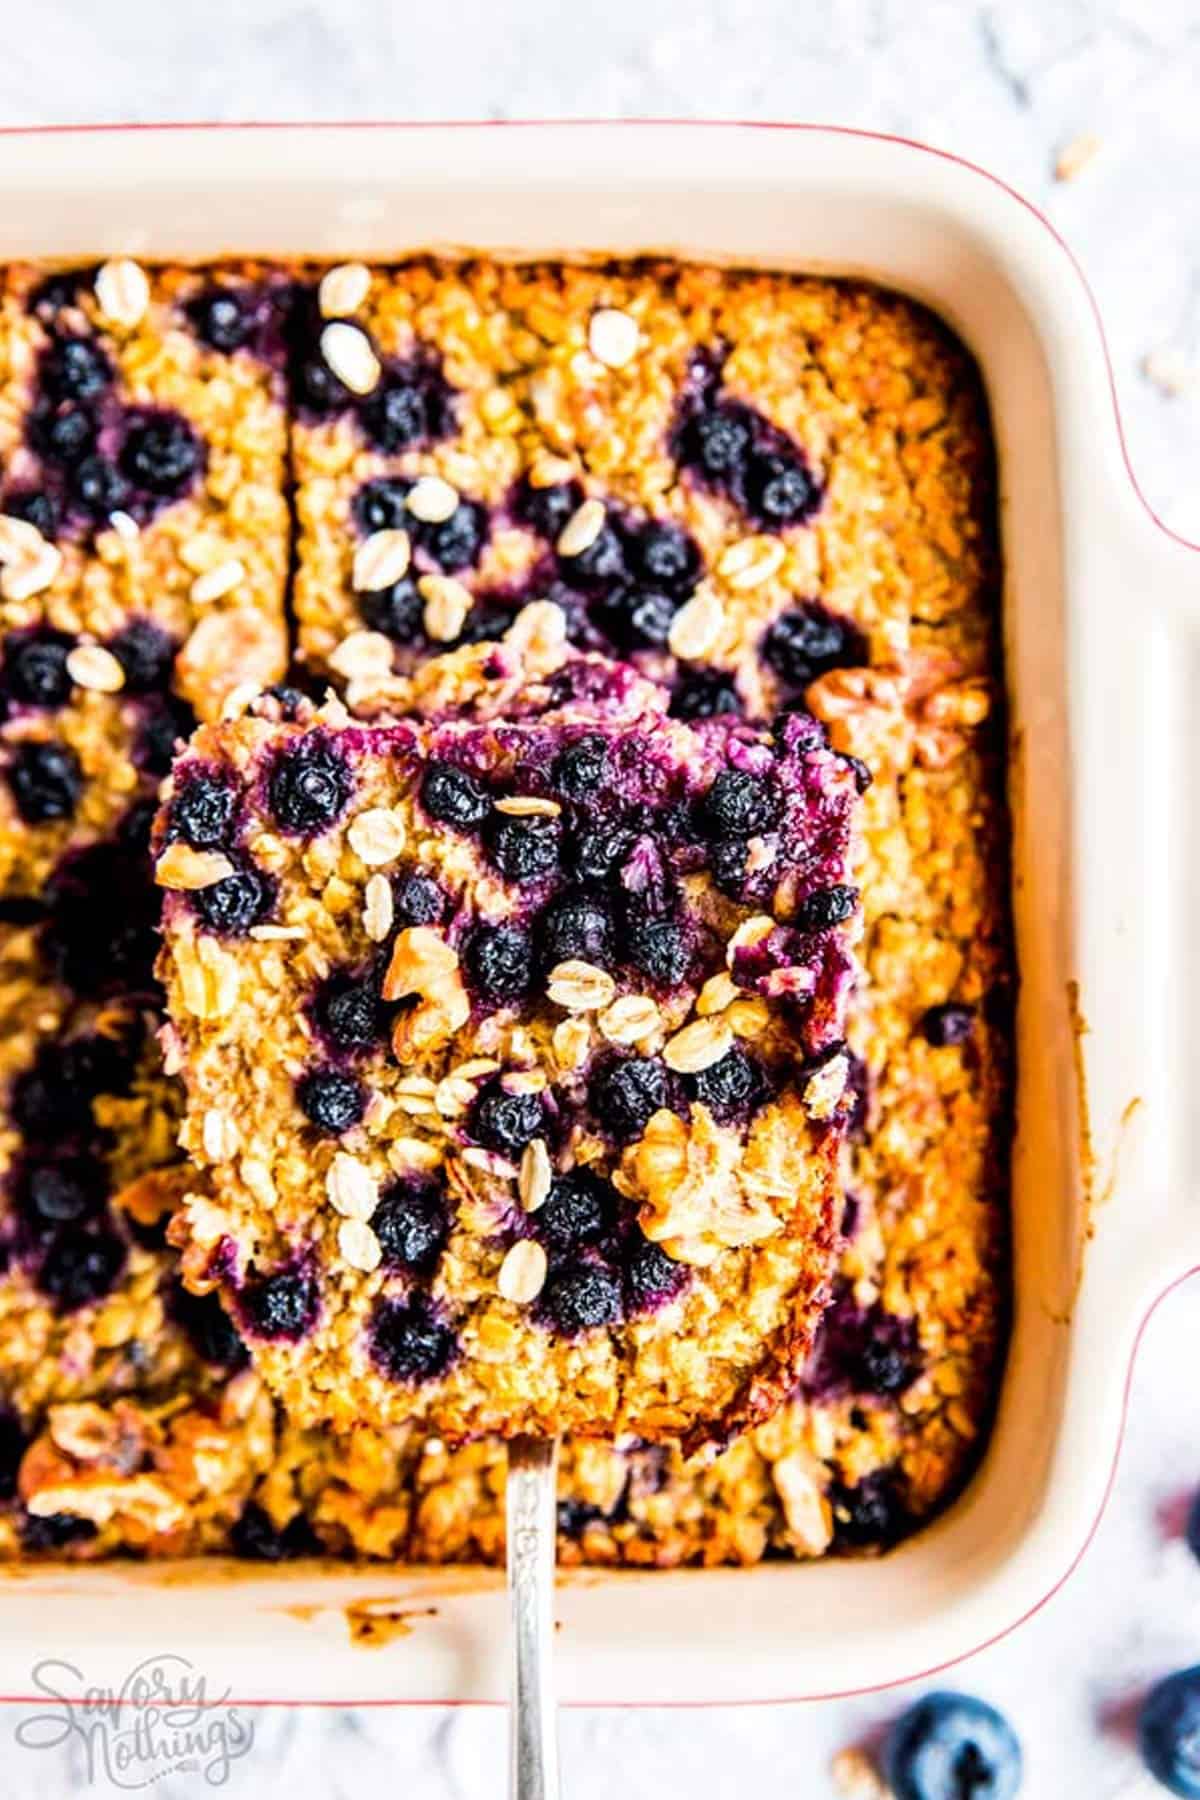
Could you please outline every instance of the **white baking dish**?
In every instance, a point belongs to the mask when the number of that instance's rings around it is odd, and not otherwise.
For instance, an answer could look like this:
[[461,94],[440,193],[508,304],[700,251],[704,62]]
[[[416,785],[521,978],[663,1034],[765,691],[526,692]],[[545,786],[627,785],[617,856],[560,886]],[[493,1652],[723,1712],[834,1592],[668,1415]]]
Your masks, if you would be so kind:
[[[1151,522],[1125,464],[1105,353],[1093,305],[1070,255],[1040,216],[1000,183],[952,158],[903,142],[821,128],[660,125],[165,129],[0,135],[0,256],[198,258],[244,252],[387,256],[432,246],[534,254],[646,252],[869,276],[926,300],[961,334],[982,363],[994,413],[1002,482],[1020,968],[1018,1133],[1015,1166],[1016,1325],[997,1423],[983,1469],[948,1516],[883,1560],[648,1575],[584,1572],[560,1583],[559,1684],[567,1702],[770,1701],[865,1688],[937,1668],[1007,1630],[1050,1594],[1084,1549],[1110,1482],[1135,1336],[1153,1300],[1196,1261],[1198,1126],[1184,1089],[1200,1048],[1194,917],[1200,904],[1200,836],[1189,782],[1200,755],[1200,558]],[[91,1682],[119,1684],[140,1654],[176,1651],[239,1698],[298,1701],[494,1701],[504,1694],[505,1607],[498,1577],[475,1571],[262,1572],[197,1566],[9,1571],[0,1580],[0,1696],[28,1695],[37,1657],[68,1654]],[[373,1652],[352,1646],[344,1608],[364,1596],[413,1612],[412,1629]]]

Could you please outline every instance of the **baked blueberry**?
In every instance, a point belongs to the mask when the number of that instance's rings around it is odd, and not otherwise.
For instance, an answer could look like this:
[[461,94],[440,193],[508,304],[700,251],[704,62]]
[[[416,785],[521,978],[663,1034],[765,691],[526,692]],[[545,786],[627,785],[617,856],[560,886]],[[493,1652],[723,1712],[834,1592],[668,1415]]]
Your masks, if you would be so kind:
[[218,934],[231,937],[242,936],[254,925],[263,921],[269,913],[274,899],[274,889],[270,879],[250,862],[246,862],[227,877],[205,888],[192,892],[188,897],[196,916],[205,927]]
[[249,1361],[249,1354],[229,1315],[216,1293],[196,1295],[188,1291],[179,1280],[169,1290],[167,1302],[169,1312],[185,1333],[193,1348],[202,1359],[230,1373],[240,1370]]
[[627,581],[628,577],[623,541],[611,524],[605,524],[588,546],[576,555],[557,554],[560,572],[571,585],[591,593],[603,592]]
[[136,486],[157,497],[171,499],[179,497],[197,473],[202,461],[201,445],[191,425],[181,415],[147,410],[128,414],[126,437],[120,455],[121,472]]
[[412,926],[439,923],[445,915],[446,897],[436,880],[432,877],[413,872],[399,878],[393,888],[394,918],[399,926]]
[[653,1310],[676,1296],[688,1280],[688,1269],[670,1257],[656,1244],[648,1240],[638,1230],[633,1239],[624,1260],[624,1286],[626,1311],[631,1315]]
[[3,686],[10,699],[17,704],[52,709],[61,708],[70,698],[72,682],[65,666],[74,641],[67,633],[47,629],[13,634],[6,641],[3,668]]
[[749,419],[739,410],[731,407],[700,412],[689,424],[683,436],[681,461],[695,465],[713,481],[722,484],[739,472],[750,451],[752,433]]
[[275,1562],[322,1554],[323,1546],[303,1513],[296,1513],[282,1529],[276,1526],[268,1513],[256,1502],[249,1500],[230,1529],[230,1546],[235,1556],[246,1560]]
[[614,958],[615,928],[611,904],[601,895],[582,892],[564,894],[551,902],[539,915],[536,928],[543,965],[547,970],[564,960],[581,960],[606,969]]
[[388,372],[362,407],[361,420],[366,435],[380,449],[389,454],[444,437],[454,428],[453,391],[432,362],[414,362]]
[[[951,1692],[933,1692],[915,1702],[890,1727],[883,1746],[883,1771],[896,1800],[1013,1800],[1022,1785],[1022,1748],[1009,1724],[995,1708],[972,1696]],[[1200,1795],[1200,1780],[1195,1788],[1187,1791]],[[1200,1758],[1194,1766],[1200,1774]]]
[[129,500],[129,486],[117,466],[109,459],[98,453],[92,453],[84,457],[71,472],[70,489],[75,502],[94,519],[105,520],[115,511],[123,509]]
[[91,1519],[67,1512],[58,1512],[51,1514],[26,1514],[21,1521],[20,1528],[22,1545],[28,1551],[41,1551],[61,1549],[72,1543],[82,1543],[97,1536],[97,1527]]
[[559,1535],[578,1543],[582,1539],[589,1526],[607,1523],[611,1516],[598,1506],[578,1499],[571,1498],[557,1501],[556,1518],[556,1528]]
[[573,874],[580,880],[585,882],[605,880],[621,867],[633,844],[633,834],[621,826],[597,825],[580,829],[569,846],[567,858]]
[[488,517],[486,509],[476,502],[462,500],[448,519],[434,523],[420,523],[411,529],[416,541],[443,572],[454,573],[476,564],[488,534]]
[[90,409],[72,402],[65,402],[56,406],[40,407],[33,415],[30,422],[30,436],[34,448],[48,463],[68,466],[77,463],[93,449],[97,434],[97,422]]
[[319,1025],[332,1047],[339,1052],[351,1053],[369,1050],[379,1042],[383,1028],[382,1010],[374,983],[369,979],[349,979],[343,975],[331,978],[319,992],[316,1009]]
[[342,754],[332,743],[320,736],[312,736],[279,754],[270,773],[268,788],[269,804],[276,823],[286,832],[310,836],[329,827],[344,810],[353,789],[353,778]]
[[42,356],[39,369],[41,389],[55,400],[87,401],[96,399],[111,386],[113,379],[112,365],[99,344],[92,339],[65,335],[53,340]]
[[733,678],[717,670],[695,668],[682,670],[673,685],[669,711],[671,716],[688,721],[727,715],[740,715],[744,708]]
[[426,1277],[433,1273],[450,1232],[450,1216],[444,1192],[435,1182],[399,1181],[386,1190],[371,1218],[371,1228],[380,1243],[384,1267]]
[[694,1090],[697,1099],[708,1107],[717,1118],[723,1122],[748,1111],[758,1104],[764,1094],[764,1080],[759,1066],[736,1044],[724,1056],[694,1077]]
[[83,772],[75,751],[69,745],[53,742],[26,741],[15,747],[6,773],[17,811],[25,823],[35,825],[73,817],[83,786]]
[[413,579],[406,576],[384,588],[361,593],[357,597],[358,609],[364,623],[370,630],[378,632],[397,644],[410,644],[424,637],[424,601]]
[[528,933],[518,926],[502,925],[494,927],[481,926],[472,931],[463,948],[463,966],[470,989],[483,1000],[502,1003],[519,1000],[531,990],[534,977],[532,942]]
[[547,1199],[532,1217],[531,1222],[538,1238],[552,1255],[563,1255],[599,1242],[612,1231],[618,1216],[618,1196],[611,1184],[596,1172],[582,1166],[554,1178]]
[[801,931],[813,932],[831,928],[850,918],[859,902],[858,888],[843,884],[834,884],[813,891],[798,905],[795,916],[795,923]]
[[41,938],[42,957],[55,976],[81,997],[99,999],[111,994],[149,994],[153,989],[152,970],[157,948],[158,894],[151,879],[142,831],[149,822],[142,816],[136,836],[123,828],[116,842],[98,845],[67,858],[55,873],[49,888],[49,914]]
[[16,1493],[19,1468],[29,1440],[16,1413],[5,1407],[0,1412],[0,1499],[11,1500]]
[[588,733],[565,746],[555,758],[551,771],[551,780],[556,791],[571,800],[583,800],[597,792],[604,784],[608,762],[608,747],[605,738],[597,733]]
[[780,810],[778,797],[767,777],[728,767],[719,772],[704,798],[703,810],[707,824],[720,835],[747,836],[768,830],[777,822]]
[[57,1234],[44,1257],[38,1275],[38,1286],[64,1311],[71,1311],[97,1300],[110,1292],[125,1261],[127,1247],[112,1231],[101,1225],[66,1226]]
[[249,296],[234,288],[215,287],[205,291],[188,303],[187,312],[197,336],[210,347],[224,353],[231,353],[247,344],[254,330],[254,312]]
[[514,506],[516,517],[550,542],[554,542],[583,500],[582,490],[577,483],[561,483],[538,488],[525,481],[518,491]]
[[892,1471],[885,1468],[863,1477],[856,1485],[833,1483],[829,1492],[834,1524],[834,1543],[837,1548],[888,1547],[905,1535],[912,1522]]
[[55,540],[61,522],[59,506],[54,497],[43,489],[12,490],[4,497],[1,509],[5,515],[23,520],[32,525],[49,541]]
[[799,457],[782,453],[768,453],[751,457],[747,468],[746,481],[749,510],[769,526],[777,528],[803,521],[814,509],[819,498],[819,491]]
[[316,1321],[320,1303],[318,1284],[312,1274],[298,1270],[281,1272],[244,1283],[238,1297],[239,1308],[247,1330],[261,1338],[298,1340],[308,1332]]
[[563,1336],[577,1336],[587,1331],[617,1324],[621,1321],[623,1311],[620,1279],[607,1268],[589,1263],[574,1263],[551,1269],[539,1300],[538,1311],[544,1323]]
[[157,625],[148,620],[138,618],[108,640],[108,647],[121,666],[125,677],[124,692],[139,695],[165,688],[169,683],[173,668],[175,651],[171,638]]
[[107,1192],[103,1166],[95,1157],[67,1156],[52,1160],[27,1163],[20,1171],[16,1189],[17,1204],[24,1218],[37,1230],[94,1217],[103,1207]]
[[693,590],[701,572],[702,560],[697,546],[686,532],[674,524],[654,520],[632,535],[628,551],[629,560],[636,576],[647,586],[680,599],[686,598]]
[[1177,1672],[1161,1680],[1150,1689],[1141,1705],[1138,1721],[1138,1740],[1142,1759],[1149,1773],[1171,1793],[1185,1800],[1200,1800],[1200,1668],[1200,1664]]
[[385,529],[408,529],[412,523],[406,503],[412,484],[383,477],[367,482],[356,494],[353,504],[354,518],[366,536]]
[[26,1140],[52,1142],[80,1135],[91,1135],[94,1129],[92,1102],[100,1093],[127,1093],[137,1048],[137,1036],[108,1037],[96,1035],[44,1046],[33,1065],[14,1082],[10,1104],[13,1119]]
[[324,1136],[339,1136],[361,1121],[366,1110],[367,1096],[362,1084],[343,1071],[328,1066],[308,1071],[296,1085],[296,1097],[301,1109],[314,1128]]
[[960,1003],[948,1002],[928,1008],[921,1020],[921,1030],[928,1043],[935,1047],[960,1046],[970,1040],[974,1026],[974,1007]]
[[853,624],[814,601],[808,601],[782,614],[774,621],[763,640],[762,651],[767,664],[790,685],[802,689],[833,668],[863,665],[867,659],[865,642]]
[[681,603],[678,599],[661,591],[639,587],[620,587],[595,604],[593,611],[596,622],[617,647],[625,650],[666,645],[673,621]]
[[491,799],[482,784],[470,773],[444,761],[433,760],[427,765],[422,781],[420,798],[425,809],[434,819],[465,831],[476,829],[491,813]]
[[606,1064],[593,1077],[589,1092],[591,1107],[601,1124],[620,1141],[629,1141],[639,1136],[655,1112],[671,1104],[671,1085],[665,1065],[657,1059],[631,1056]]
[[411,1300],[385,1299],[378,1302],[373,1312],[370,1329],[371,1348],[377,1365],[388,1378],[398,1383],[417,1385],[439,1377],[450,1367],[458,1348],[454,1331],[435,1316],[424,1296],[414,1295]]
[[227,844],[231,840],[236,812],[236,796],[231,782],[201,771],[183,773],[168,809],[166,827],[168,838],[179,838],[195,849],[210,849]]
[[481,1088],[471,1109],[468,1128],[471,1136],[482,1145],[505,1156],[518,1157],[531,1140],[544,1134],[546,1127],[545,1105],[541,1093],[508,1093],[498,1080],[491,1080]]
[[692,951],[688,938],[677,922],[671,919],[634,920],[624,937],[628,961],[655,985],[664,988],[678,986],[686,980],[692,965]]
[[556,819],[543,815],[514,816],[494,812],[489,822],[485,840],[490,858],[506,880],[520,883],[537,880],[548,875],[559,866],[560,829]]

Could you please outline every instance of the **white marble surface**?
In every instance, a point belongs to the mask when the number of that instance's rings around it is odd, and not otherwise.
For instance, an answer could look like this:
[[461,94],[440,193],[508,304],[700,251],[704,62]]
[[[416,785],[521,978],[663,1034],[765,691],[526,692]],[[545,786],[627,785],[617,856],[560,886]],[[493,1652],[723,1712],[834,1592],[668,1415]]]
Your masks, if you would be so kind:
[[[306,0],[58,0],[11,11],[0,73],[0,122],[231,118],[664,115],[820,119],[909,134],[953,149],[1003,174],[1047,211],[1081,256],[1106,321],[1134,467],[1151,504],[1175,529],[1200,541],[1200,13],[1197,0],[1013,0],[987,7],[956,0],[603,0]],[[1200,1481],[1200,1414],[1194,1372],[1200,1358],[1200,1282],[1165,1301],[1144,1339],[1118,1481],[1105,1522],[1081,1570],[1041,1615],[953,1678],[1003,1705],[1025,1739],[1031,1800],[1130,1800],[1163,1792],[1141,1775],[1127,1735],[1130,1704],[1147,1678],[1200,1656],[1200,1572],[1177,1537],[1181,1496]],[[871,1732],[905,1700],[905,1693],[852,1703],[700,1714],[575,1712],[562,1722],[566,1791],[571,1800],[599,1800],[616,1785],[629,1800],[740,1794],[823,1800],[832,1751]],[[268,1715],[226,1792],[249,1797],[267,1783],[295,1799],[489,1800],[504,1788],[504,1720],[495,1713],[410,1712]],[[0,1718],[2,1790],[16,1797],[84,1792],[79,1771],[64,1754],[19,1751]],[[1085,133],[1101,141],[1093,162],[1069,184],[1053,180],[1056,154]],[[190,1775],[160,1785],[162,1800],[211,1791]],[[1185,391],[1169,394],[1143,371],[1147,355]]]

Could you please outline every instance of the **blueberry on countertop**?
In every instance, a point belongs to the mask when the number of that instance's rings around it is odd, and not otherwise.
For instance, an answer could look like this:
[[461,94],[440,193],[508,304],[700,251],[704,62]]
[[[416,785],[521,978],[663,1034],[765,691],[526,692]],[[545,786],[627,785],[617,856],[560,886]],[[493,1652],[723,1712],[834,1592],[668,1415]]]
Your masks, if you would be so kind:
[[[1010,1800],[1019,1792],[1022,1780],[1022,1755],[1020,1744],[1008,1723],[995,1708],[971,1696],[945,1691],[926,1695],[909,1708],[891,1727],[884,1745],[883,1770],[897,1800]],[[1200,1793],[1198,1788],[1178,1792]]]
[[1139,1748],[1147,1770],[1171,1793],[1185,1800],[1200,1800],[1200,1665],[1195,1665],[1162,1679],[1145,1696],[1138,1719]]

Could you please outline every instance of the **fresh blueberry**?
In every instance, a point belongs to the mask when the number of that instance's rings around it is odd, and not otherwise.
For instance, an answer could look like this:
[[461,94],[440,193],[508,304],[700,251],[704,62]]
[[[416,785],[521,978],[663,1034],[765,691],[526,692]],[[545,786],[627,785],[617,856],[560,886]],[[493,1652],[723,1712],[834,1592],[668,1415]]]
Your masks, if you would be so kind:
[[678,526],[662,522],[651,522],[632,537],[629,556],[635,575],[649,587],[683,600],[693,591],[701,571],[702,561],[699,550],[689,535]]
[[463,950],[463,964],[469,986],[484,1001],[503,1003],[518,1001],[530,991],[534,979],[533,946],[528,933],[517,925],[479,926],[468,937]]
[[230,1530],[230,1546],[235,1556],[252,1561],[276,1562],[320,1554],[324,1548],[303,1513],[296,1513],[284,1528],[277,1528],[267,1512],[257,1502],[249,1501]]
[[6,495],[0,509],[8,516],[21,519],[32,525],[49,541],[55,540],[61,521],[58,504],[52,495],[40,489],[15,490]]
[[646,1312],[664,1304],[678,1294],[688,1279],[688,1269],[670,1257],[656,1244],[644,1238],[639,1230],[635,1236],[627,1253],[624,1266],[625,1306],[630,1315]]
[[883,1749],[883,1771],[897,1800],[1010,1800],[1019,1792],[1023,1774],[1021,1746],[1007,1721],[995,1708],[971,1696],[950,1692],[930,1693],[908,1708],[890,1728]]
[[445,1195],[438,1185],[431,1182],[399,1181],[385,1191],[371,1219],[371,1227],[380,1244],[384,1267],[427,1277],[433,1273],[450,1232],[450,1220]]
[[165,688],[171,679],[175,651],[171,638],[157,625],[148,620],[135,620],[107,641],[108,647],[125,672],[125,692],[139,695]]
[[70,698],[72,682],[66,666],[68,656],[73,646],[73,639],[65,633],[48,629],[24,633],[14,633],[6,641],[3,669],[3,684],[10,698],[17,704],[54,709],[62,707]]
[[230,841],[236,813],[236,793],[230,781],[199,771],[182,773],[168,810],[166,827],[168,838],[181,838],[194,849],[209,849],[225,845]]
[[80,507],[95,519],[106,520],[113,512],[124,508],[129,498],[128,484],[116,465],[102,455],[94,453],[83,458],[72,471],[70,483],[72,495]]
[[432,818],[467,832],[479,827],[491,812],[491,799],[481,784],[473,775],[445,761],[433,760],[426,767],[421,786],[421,802]]
[[354,980],[342,975],[331,978],[322,989],[317,1000],[317,1016],[321,1028],[335,1050],[348,1053],[370,1050],[380,1041],[383,1022],[379,999],[373,982],[368,979]]
[[270,807],[277,824],[286,832],[307,836],[328,828],[343,811],[353,790],[353,779],[342,753],[333,743],[318,733],[279,753],[269,776],[268,793]]
[[747,491],[750,510],[768,525],[776,528],[803,521],[814,509],[819,498],[819,491],[799,457],[785,454],[770,453],[751,458],[747,471]]
[[357,597],[358,610],[367,628],[380,633],[395,644],[411,644],[424,636],[424,601],[414,580],[407,575],[383,589],[360,593]]
[[253,309],[239,290],[227,287],[214,287],[205,291],[189,302],[186,310],[197,336],[210,347],[224,353],[231,353],[248,343],[254,328]]
[[623,1311],[621,1284],[617,1276],[607,1269],[590,1263],[575,1263],[552,1269],[542,1290],[538,1308],[539,1316],[554,1330],[563,1336],[577,1336],[587,1331],[620,1323]]
[[339,1136],[361,1121],[366,1109],[367,1095],[360,1082],[337,1068],[324,1067],[309,1071],[297,1082],[296,1095],[299,1106],[313,1127],[324,1136]]
[[0,1500],[11,1500],[16,1492],[20,1464],[28,1444],[29,1440],[16,1413],[4,1407],[0,1412]]
[[824,888],[816,889],[801,902],[796,911],[795,922],[800,931],[815,932],[836,926],[851,917],[857,907],[859,896],[857,888],[843,884],[835,884]]
[[112,365],[100,346],[93,339],[66,336],[53,340],[42,357],[39,373],[42,389],[56,400],[88,401],[96,398],[111,386],[113,379]]
[[91,411],[75,403],[65,402],[56,407],[39,409],[30,420],[30,435],[34,447],[47,462],[68,466],[77,463],[92,450],[97,436],[97,423]]
[[677,986],[686,980],[692,965],[692,949],[685,934],[677,923],[670,919],[652,919],[633,922],[624,939],[628,961],[656,986],[664,988]]
[[439,923],[445,917],[446,897],[436,880],[428,876],[413,872],[399,878],[393,888],[394,916],[398,926],[412,926]]
[[717,670],[696,668],[683,670],[674,682],[670,705],[670,716],[689,721],[726,715],[741,715],[743,704],[733,678]]
[[835,1546],[840,1549],[875,1548],[890,1546],[904,1536],[911,1525],[911,1519],[892,1471],[886,1468],[865,1476],[856,1485],[832,1484],[829,1495],[833,1516]]
[[1177,1672],[1161,1680],[1151,1688],[1143,1700],[1138,1719],[1139,1748],[1147,1770],[1171,1793],[1185,1800],[1200,1800],[1200,1664]]
[[722,1122],[750,1110],[758,1103],[764,1093],[764,1083],[760,1067],[736,1044],[724,1056],[694,1077],[694,1090],[697,1098]]
[[416,1295],[411,1300],[383,1299],[377,1303],[372,1316],[370,1332],[373,1355],[382,1372],[391,1380],[408,1385],[418,1385],[443,1375],[454,1360],[458,1343],[451,1328],[437,1319],[424,1296]]
[[239,1294],[239,1306],[247,1331],[262,1338],[297,1340],[304,1336],[316,1322],[320,1301],[318,1285],[313,1275],[300,1271],[282,1271],[269,1276],[246,1283]]
[[17,1203],[24,1217],[37,1229],[78,1222],[99,1213],[105,1202],[107,1190],[102,1163],[93,1157],[65,1157],[55,1161],[31,1163],[22,1169],[17,1186]]
[[632,1056],[608,1063],[593,1077],[590,1088],[591,1107],[601,1124],[621,1142],[638,1138],[655,1112],[671,1104],[671,1086],[665,1065],[657,1059]]
[[251,863],[247,862],[232,874],[209,886],[192,892],[189,896],[190,904],[200,922],[211,931],[229,937],[244,936],[254,924],[261,923],[270,911],[274,900],[274,890],[270,879]]
[[243,1368],[249,1360],[249,1354],[225,1308],[216,1294],[194,1295],[177,1280],[168,1293],[168,1311],[185,1333],[193,1348],[203,1360],[231,1373]]
[[598,733],[588,733],[565,746],[556,757],[552,766],[551,777],[555,790],[570,800],[584,800],[596,792],[604,783],[607,770],[608,747],[606,739]]
[[508,1093],[497,1079],[484,1084],[478,1094],[470,1114],[469,1133],[478,1143],[505,1156],[517,1157],[531,1140],[545,1132],[545,1107],[541,1093]]
[[781,614],[770,627],[763,641],[763,654],[767,663],[783,680],[798,688],[806,688],[819,677],[835,668],[861,665],[867,661],[866,646],[861,635],[852,624],[813,600]]
[[70,746],[54,742],[25,741],[15,748],[6,774],[18,814],[25,823],[35,825],[72,817],[83,788],[83,772],[77,755]]
[[495,813],[489,823],[486,839],[489,856],[505,880],[517,882],[535,881],[548,875],[559,866],[560,829],[556,819],[543,815],[517,816]]
[[534,487],[526,481],[517,494],[514,509],[518,518],[550,542],[554,542],[583,500],[582,489],[575,483],[564,483],[543,487]]
[[110,1292],[125,1261],[126,1247],[115,1234],[103,1226],[85,1226],[65,1227],[56,1237],[42,1262],[38,1276],[39,1287],[64,1311],[71,1311],[100,1298]]
[[765,777],[728,767],[719,772],[704,798],[703,811],[707,822],[718,834],[744,836],[769,830],[779,818],[779,800]]
[[541,913],[537,922],[537,933],[543,965],[548,970],[564,960],[581,960],[606,969],[614,959],[615,927],[611,906],[602,896],[585,893],[567,893],[553,900]]
[[127,433],[120,457],[121,472],[138,487],[158,497],[172,499],[179,497],[196,474],[202,462],[201,445],[191,425],[180,415],[163,412],[142,411],[129,414]]
[[610,1233],[617,1220],[619,1202],[615,1189],[601,1176],[588,1168],[578,1167],[553,1179],[548,1197],[531,1219],[537,1236],[550,1253],[560,1255],[597,1243]]
[[920,1029],[927,1042],[935,1047],[961,1046],[970,1040],[974,1025],[974,1007],[960,1003],[949,1002],[930,1007],[922,1017]]

